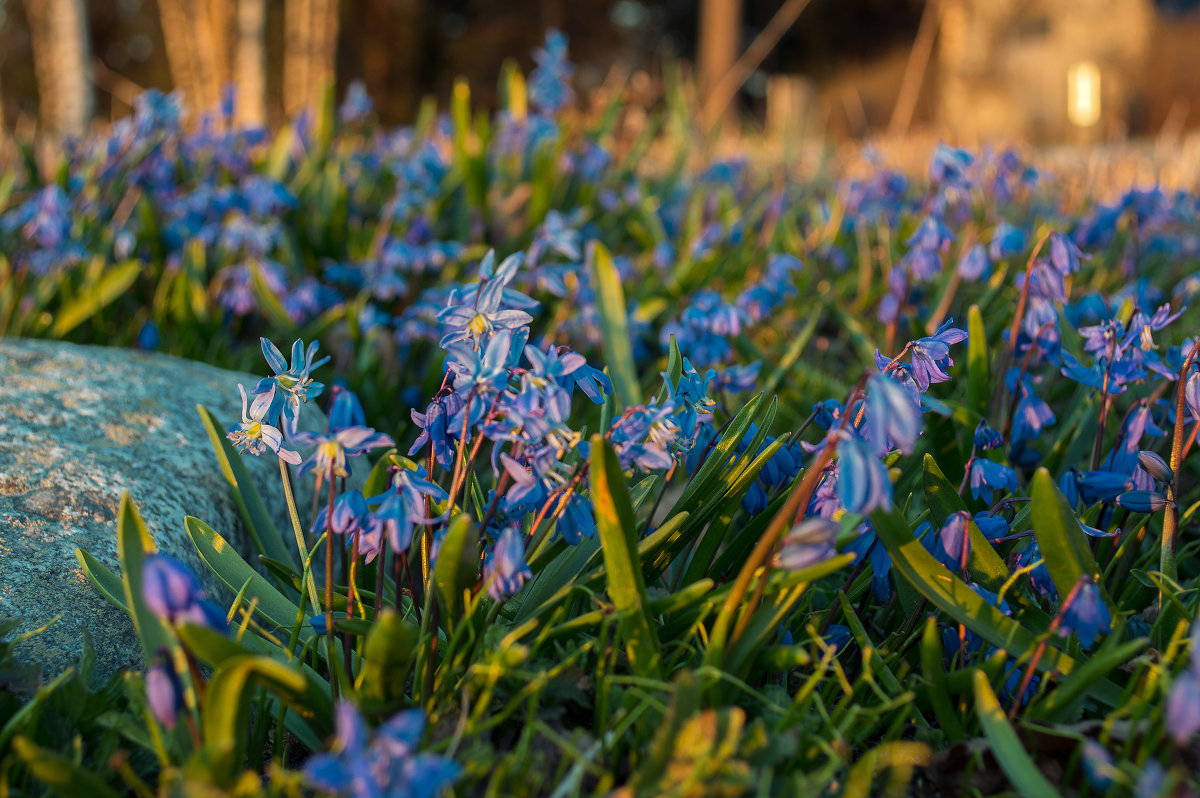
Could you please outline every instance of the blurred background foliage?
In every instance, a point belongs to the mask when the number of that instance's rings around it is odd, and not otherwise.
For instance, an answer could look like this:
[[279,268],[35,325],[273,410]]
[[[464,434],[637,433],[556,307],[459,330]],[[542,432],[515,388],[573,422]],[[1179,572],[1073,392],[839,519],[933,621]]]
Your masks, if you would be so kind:
[[[506,59],[531,69],[530,54],[548,27],[562,29],[571,39],[577,89],[622,88],[629,102],[648,105],[660,100],[663,63],[678,64],[694,79],[708,121],[734,118],[763,124],[777,132],[836,139],[923,129],[968,146],[991,140],[1086,143],[1138,135],[1177,139],[1200,120],[1200,55],[1193,44],[1200,31],[1200,2],[1189,0],[789,0],[340,0],[0,0],[0,128],[27,134],[36,130],[78,134],[91,125],[128,115],[133,98],[144,89],[179,90],[192,110],[213,108],[226,85],[237,85],[240,121],[273,124],[319,101],[324,86],[333,85],[339,99],[354,81],[362,81],[384,124],[406,124],[415,120],[423,96],[448,97],[455,77],[467,77],[479,104],[498,106],[497,77]],[[1097,119],[1082,125],[1071,122],[1069,82],[1081,75],[1096,92]]]

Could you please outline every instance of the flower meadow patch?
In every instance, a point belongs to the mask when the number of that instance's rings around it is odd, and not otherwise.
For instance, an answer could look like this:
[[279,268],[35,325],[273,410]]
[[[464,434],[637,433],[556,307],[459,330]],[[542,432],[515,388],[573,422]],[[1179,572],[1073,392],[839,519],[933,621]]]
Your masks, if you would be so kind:
[[[47,175],[32,158],[0,180],[0,331],[163,349],[259,373],[241,392],[241,420],[199,409],[255,548],[239,552],[202,518],[186,517],[182,529],[225,590],[206,595],[196,574],[158,551],[129,495],[115,524],[120,574],[81,556],[86,576],[135,626],[146,666],[99,686],[70,671],[44,684],[12,658],[21,636],[0,642],[0,788],[5,794],[452,795],[1194,795],[1200,739],[1196,432],[1200,427],[1200,343],[1194,334],[1197,195],[1149,188],[1066,207],[1053,180],[1008,151],[978,155],[940,145],[920,181],[877,165],[869,178],[790,181],[747,162],[694,162],[676,98],[661,130],[630,140],[617,134],[621,106],[575,112],[565,40],[551,34],[530,80],[506,71],[501,112],[473,114],[465,85],[456,86],[451,112],[396,131],[376,127],[364,93],[270,135],[212,115],[187,128],[175,98],[149,93],[108,133],[71,144],[59,169]],[[243,467],[249,456],[276,461],[291,525],[276,529]],[[324,432],[300,432],[298,421],[316,405],[328,411]],[[316,486],[313,506],[296,505],[299,479]]]

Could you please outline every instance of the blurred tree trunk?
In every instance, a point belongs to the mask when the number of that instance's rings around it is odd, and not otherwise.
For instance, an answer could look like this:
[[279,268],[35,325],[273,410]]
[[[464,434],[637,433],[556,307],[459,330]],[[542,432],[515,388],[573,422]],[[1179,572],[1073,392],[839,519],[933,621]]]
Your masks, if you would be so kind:
[[185,104],[193,110],[204,107],[203,91],[199,84],[199,77],[192,28],[192,23],[189,19],[187,0],[158,0],[158,4],[166,54],[174,88],[183,93]]
[[174,87],[182,91],[187,105],[191,111],[210,111],[219,104],[223,87],[232,81],[232,61],[230,46],[231,7],[228,0],[158,0],[159,12],[168,62]]
[[76,136],[85,133],[94,113],[94,93],[91,77],[91,61],[88,23],[84,0],[24,0],[30,28],[35,70],[40,98],[40,114],[43,125],[53,132]]
[[284,104],[285,112],[290,116],[306,108],[318,109],[325,90],[335,79],[338,30],[338,0],[288,0],[285,15]]
[[[742,20],[742,0],[701,0],[697,53],[700,100],[703,105],[721,80],[732,68],[739,55]],[[709,127],[730,118],[729,105],[710,114],[713,118],[704,118],[704,123]]]
[[235,81],[238,89],[237,118],[242,124],[259,125],[266,123],[267,92],[266,73],[267,66],[265,36],[266,32],[266,0],[238,0],[237,15],[237,42],[235,72]]
[[285,45],[283,79],[283,104],[286,115],[291,117],[304,108],[309,99],[309,69],[311,64],[312,22],[313,0],[287,0],[285,11]]

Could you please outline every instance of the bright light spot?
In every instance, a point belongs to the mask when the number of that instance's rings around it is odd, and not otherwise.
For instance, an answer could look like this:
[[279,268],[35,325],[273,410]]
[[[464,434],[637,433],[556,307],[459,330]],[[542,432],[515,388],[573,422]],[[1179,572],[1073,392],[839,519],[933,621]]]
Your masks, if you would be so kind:
[[1099,68],[1094,62],[1086,61],[1073,64],[1068,71],[1068,117],[1073,124],[1080,127],[1091,127],[1099,121],[1101,109],[1101,77]]

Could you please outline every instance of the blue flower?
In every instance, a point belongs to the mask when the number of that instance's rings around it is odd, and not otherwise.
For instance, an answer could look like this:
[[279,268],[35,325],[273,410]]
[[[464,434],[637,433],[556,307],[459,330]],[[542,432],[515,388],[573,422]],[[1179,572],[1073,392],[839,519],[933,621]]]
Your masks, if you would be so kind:
[[811,567],[826,561],[836,555],[834,540],[839,530],[839,525],[829,520],[817,517],[809,517],[793,528],[782,540],[776,562],[781,569],[796,571]]
[[364,529],[368,518],[368,509],[366,501],[361,492],[357,490],[347,490],[336,497],[333,506],[332,523],[329,518],[329,506],[324,507],[313,523],[312,532],[319,533],[329,529],[335,534],[348,535]]
[[1068,597],[1060,609],[1061,617],[1060,635],[1065,636],[1071,632],[1076,633],[1082,646],[1090,649],[1098,634],[1111,632],[1111,615],[1098,587],[1091,579],[1084,575]]
[[227,437],[239,452],[247,451],[256,456],[263,453],[269,449],[277,454],[281,460],[294,465],[300,463],[302,458],[299,453],[285,444],[282,432],[265,420],[274,402],[275,396],[274,385],[265,393],[257,395],[248,409],[248,398],[244,387],[239,384],[239,390],[242,401],[242,422],[229,428]]
[[474,392],[490,394],[503,388],[508,378],[508,359],[513,337],[509,330],[503,330],[496,333],[488,342],[482,353],[469,345],[462,343],[454,343],[447,346],[449,368],[456,373],[455,390],[464,395]]
[[399,553],[407,552],[411,544],[415,525],[431,523],[439,519],[426,517],[424,498],[428,497],[434,502],[448,501],[448,494],[442,487],[428,480],[426,471],[422,466],[415,469],[397,468],[392,471],[391,489],[381,495],[367,498],[367,503],[378,505],[366,520],[366,540],[368,561],[381,550],[382,539],[386,535],[392,550]]
[[464,401],[456,392],[437,397],[428,405],[425,412],[421,413],[414,409],[410,411],[412,420],[422,431],[408,452],[409,456],[413,456],[429,442],[432,446],[434,457],[443,468],[450,468],[454,458],[454,441],[457,430],[451,429],[447,422],[463,409]]
[[377,432],[372,428],[353,426],[325,433],[301,432],[296,433],[293,440],[300,445],[317,447],[297,472],[302,475],[314,469],[322,478],[347,477],[351,474],[346,458],[358,456],[371,449],[395,444],[389,435]]
[[976,243],[965,252],[960,259],[957,268],[958,273],[964,280],[973,281],[987,278],[991,272],[991,268],[986,249],[982,244]]
[[418,709],[404,710],[382,725],[372,737],[357,709],[352,703],[343,700],[337,707],[334,752],[317,754],[307,761],[303,771],[306,782],[316,789],[359,798],[433,798],[458,777],[462,769],[450,759],[438,755],[418,753],[426,722],[424,712]]
[[252,393],[260,395],[274,391],[275,398],[283,402],[283,427],[291,434],[296,430],[300,405],[320,395],[324,384],[312,380],[309,372],[329,361],[329,356],[313,362],[320,343],[314,339],[305,352],[302,338],[293,343],[290,367],[277,347],[265,337],[259,340],[264,355],[275,376],[262,378]]
[[994,541],[999,538],[1008,536],[1010,529],[1008,521],[1002,516],[992,514],[986,511],[975,514],[974,521],[986,539],[990,541]]
[[1026,248],[1027,238],[1025,231],[1005,221],[1001,221],[995,228],[989,248],[989,253],[993,261],[1000,261],[1021,253]]
[[1143,490],[1132,490],[1120,494],[1113,499],[1117,505],[1132,512],[1145,513],[1154,513],[1173,503],[1168,501],[1164,495],[1153,491]]
[[563,376],[560,381],[561,385],[568,393],[572,393],[574,388],[578,387],[593,403],[599,405],[605,402],[604,396],[612,394],[613,387],[610,378],[602,371],[585,363],[578,368]]
[[171,625],[186,622],[224,632],[227,628],[226,616],[217,605],[206,598],[206,594],[194,572],[182,562],[166,554],[150,554],[144,560],[142,578],[142,598],[152,613]]
[[928,390],[930,384],[948,381],[950,377],[945,369],[954,364],[949,355],[949,346],[967,339],[967,334],[962,330],[951,327],[953,320],[949,319],[938,328],[933,336],[919,339],[912,344],[912,359],[913,377],[922,392]]
[[977,426],[974,433],[973,444],[978,451],[986,451],[998,448],[1003,445],[1003,436],[996,430],[988,425],[986,420],[981,420]]
[[1173,471],[1163,458],[1155,452],[1148,450],[1140,450],[1138,456],[1138,465],[1156,480],[1168,483],[1175,481]]
[[970,479],[972,496],[977,499],[981,498],[990,504],[993,499],[993,492],[997,490],[1005,490],[1014,491],[1018,489],[1017,475],[1013,469],[1006,465],[980,457],[975,457],[972,462]]
[[508,526],[504,530],[487,555],[484,568],[484,577],[488,587],[488,593],[495,601],[502,601],[520,591],[524,583],[532,577],[532,572],[525,561],[525,543],[520,530],[513,526]]
[[1107,471],[1088,471],[1078,476],[1076,481],[1080,497],[1087,506],[1099,502],[1112,502],[1120,494],[1128,490],[1129,486],[1129,476],[1125,474],[1114,473]]
[[504,309],[502,303],[527,307],[538,304],[524,295],[506,288],[522,262],[523,255],[518,253],[507,258],[493,272],[494,252],[490,250],[480,264],[480,282],[464,291],[436,316],[438,321],[451,329],[439,342],[444,349],[457,342],[470,340],[477,346],[496,330],[513,330],[526,325],[533,319],[530,314],[515,307]]
[[873,456],[865,443],[858,437],[844,431],[840,435],[838,446],[839,463],[838,468],[838,496],[847,512],[865,515],[878,508],[890,511],[892,504],[892,486],[886,469],[877,457]]
[[1051,263],[1061,274],[1069,274],[1078,271],[1080,267],[1080,259],[1088,257],[1083,254],[1070,237],[1060,232],[1051,233],[1048,243]]
[[866,438],[871,444],[876,454],[881,455],[890,450],[892,444],[905,453],[912,453],[922,426],[921,411],[911,393],[887,375],[875,375],[869,378],[864,421]]

